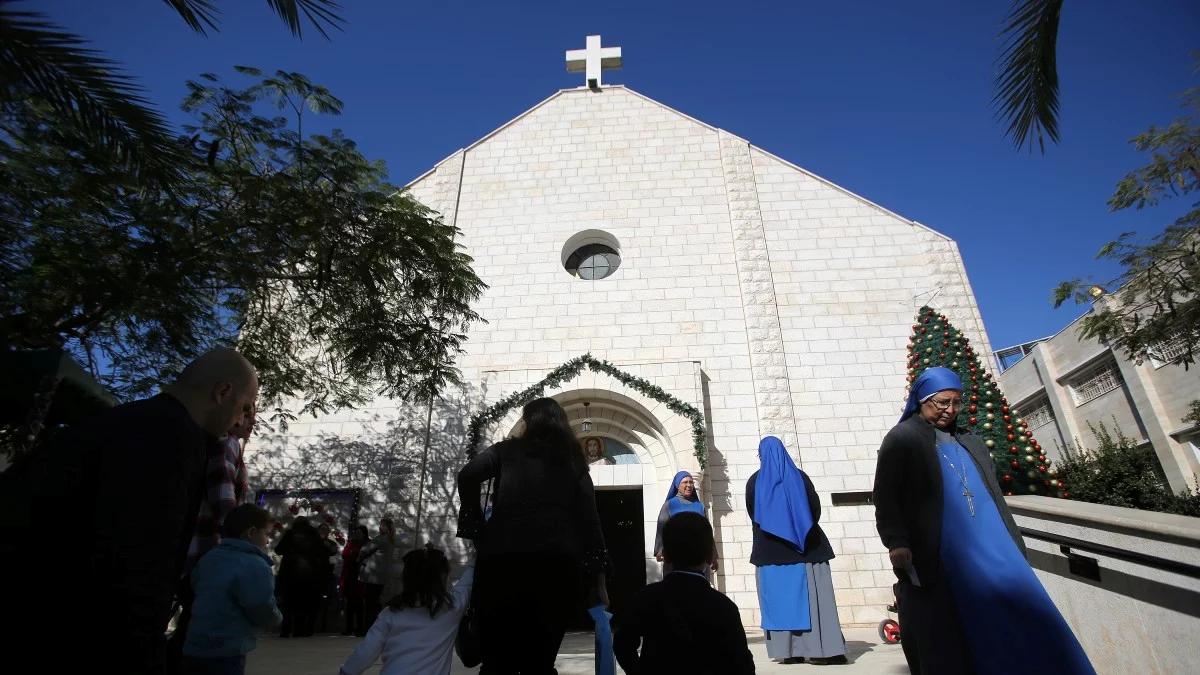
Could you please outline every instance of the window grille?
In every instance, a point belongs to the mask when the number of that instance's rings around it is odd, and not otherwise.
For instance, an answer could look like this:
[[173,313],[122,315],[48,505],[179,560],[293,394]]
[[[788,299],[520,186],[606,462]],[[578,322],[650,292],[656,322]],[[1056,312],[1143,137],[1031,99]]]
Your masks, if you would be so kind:
[[1027,412],[1021,412],[1020,415],[1025,421],[1029,429],[1036,429],[1053,421],[1054,417],[1052,409],[1049,404],[1048,399],[1042,398]]
[[1115,362],[1109,361],[1084,374],[1074,381],[1070,386],[1076,406],[1081,406],[1105,394],[1118,388],[1122,385],[1122,380]]
[[1153,364],[1156,368],[1166,365],[1183,355],[1186,351],[1184,339],[1178,338],[1163,341],[1156,344],[1148,350],[1149,355]]

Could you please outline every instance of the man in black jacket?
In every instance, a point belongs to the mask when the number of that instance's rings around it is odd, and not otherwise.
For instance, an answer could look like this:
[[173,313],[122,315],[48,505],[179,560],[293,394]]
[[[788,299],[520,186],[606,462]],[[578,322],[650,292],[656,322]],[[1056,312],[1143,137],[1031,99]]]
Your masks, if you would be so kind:
[[3,561],[4,577],[14,586],[11,607],[22,607],[23,616],[6,615],[6,637],[13,639],[10,657],[16,660],[18,651],[54,660],[55,668],[67,672],[161,673],[164,667],[165,634],[203,492],[206,451],[254,406],[259,388],[254,368],[236,351],[220,348],[203,355],[185,368],[176,382],[152,398],[121,405],[64,432],[52,445],[5,475],[5,503],[19,499],[23,522],[5,524],[32,554]]
[[755,673],[755,668],[737,606],[724,595],[710,586],[705,571],[713,559],[713,531],[707,520],[698,513],[684,512],[672,517],[663,527],[663,557],[674,565],[674,570],[661,582],[649,585],[640,591],[629,608],[618,617],[614,640],[614,651],[617,661],[628,675],[679,672],[681,659],[687,659],[687,665],[681,669],[691,675],[743,675]]

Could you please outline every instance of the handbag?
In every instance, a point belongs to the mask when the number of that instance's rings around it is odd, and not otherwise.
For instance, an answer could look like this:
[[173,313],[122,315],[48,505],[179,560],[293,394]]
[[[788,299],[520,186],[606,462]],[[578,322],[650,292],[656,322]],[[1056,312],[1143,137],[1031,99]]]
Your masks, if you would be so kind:
[[478,612],[474,600],[474,589],[472,589],[471,597],[467,607],[460,621],[454,644],[455,653],[466,668],[474,668],[482,662],[482,652],[481,635]]
[[[479,613],[476,599],[479,587],[479,566],[485,563],[477,557],[476,566],[475,583],[471,590],[467,606],[459,624],[458,632],[455,638],[454,647],[456,654],[465,667],[474,668],[482,662],[482,639]],[[490,503],[493,484],[499,480],[498,473],[495,478],[488,483],[483,501],[484,505]]]

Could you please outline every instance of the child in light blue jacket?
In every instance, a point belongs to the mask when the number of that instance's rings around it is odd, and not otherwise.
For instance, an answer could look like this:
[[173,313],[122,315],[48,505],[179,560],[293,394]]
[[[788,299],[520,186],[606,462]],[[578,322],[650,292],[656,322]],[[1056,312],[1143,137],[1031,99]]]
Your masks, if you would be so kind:
[[223,537],[220,544],[200,558],[193,570],[191,580],[195,597],[190,625],[184,642],[185,672],[197,675],[244,675],[246,654],[256,647],[255,631],[277,626],[283,618],[275,602],[274,585],[270,559],[265,552],[271,520],[268,512],[250,503],[235,507],[226,517],[222,525]]

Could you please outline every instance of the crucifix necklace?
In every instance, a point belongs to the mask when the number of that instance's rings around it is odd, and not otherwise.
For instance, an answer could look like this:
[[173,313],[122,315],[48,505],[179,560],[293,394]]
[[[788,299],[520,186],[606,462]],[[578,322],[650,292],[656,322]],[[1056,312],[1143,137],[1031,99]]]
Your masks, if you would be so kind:
[[[962,494],[967,502],[968,510],[971,517],[975,517],[974,496],[969,488],[966,477],[965,465],[960,469],[946,453],[939,448],[939,452],[943,455],[959,479],[962,490]],[[961,451],[957,453],[961,458]]]

